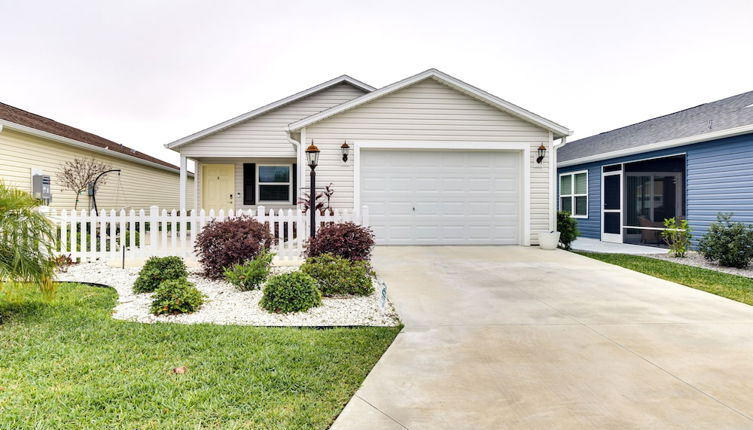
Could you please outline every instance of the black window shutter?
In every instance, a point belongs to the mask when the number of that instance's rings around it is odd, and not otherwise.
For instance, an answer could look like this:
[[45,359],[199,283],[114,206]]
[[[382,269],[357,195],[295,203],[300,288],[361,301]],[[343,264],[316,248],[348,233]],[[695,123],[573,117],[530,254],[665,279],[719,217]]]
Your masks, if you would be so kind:
[[297,179],[297,164],[293,164],[292,167],[292,199],[291,199],[293,204],[296,205],[298,201]]
[[243,205],[256,205],[256,197],[255,193],[256,189],[256,163],[243,163]]

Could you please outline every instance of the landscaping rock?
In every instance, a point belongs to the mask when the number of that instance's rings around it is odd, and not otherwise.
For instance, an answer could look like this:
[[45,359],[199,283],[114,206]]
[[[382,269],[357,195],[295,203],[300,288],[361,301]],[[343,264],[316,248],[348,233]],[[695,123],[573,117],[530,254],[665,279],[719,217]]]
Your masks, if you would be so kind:
[[[187,314],[154,316],[149,311],[152,300],[152,293],[133,294],[132,287],[140,268],[114,268],[100,262],[77,264],[70,266],[67,273],[58,273],[58,280],[70,282],[87,282],[109,285],[118,292],[119,299],[113,313],[113,318],[146,323],[169,322],[188,324],[205,323],[268,326],[396,326],[399,321],[392,305],[388,300],[383,311],[381,304],[380,288],[376,288],[374,293],[365,297],[324,298],[321,306],[313,308],[306,312],[287,314],[272,314],[262,309],[259,304],[262,294],[260,290],[242,292],[227,282],[220,280],[210,280],[201,276],[198,269],[189,269],[189,281],[195,283],[197,288],[208,297],[198,312]],[[277,274],[297,270],[295,266],[273,266],[273,273]]]

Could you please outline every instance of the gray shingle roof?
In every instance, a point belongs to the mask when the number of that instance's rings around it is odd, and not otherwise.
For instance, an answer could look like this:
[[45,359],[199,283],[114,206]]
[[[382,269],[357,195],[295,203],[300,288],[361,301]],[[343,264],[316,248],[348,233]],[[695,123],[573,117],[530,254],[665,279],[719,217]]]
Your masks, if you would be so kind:
[[720,100],[700,105],[684,110],[578,140],[570,142],[558,150],[558,161],[563,162],[604,153],[680,138],[698,135],[753,124],[753,91],[751,91]]

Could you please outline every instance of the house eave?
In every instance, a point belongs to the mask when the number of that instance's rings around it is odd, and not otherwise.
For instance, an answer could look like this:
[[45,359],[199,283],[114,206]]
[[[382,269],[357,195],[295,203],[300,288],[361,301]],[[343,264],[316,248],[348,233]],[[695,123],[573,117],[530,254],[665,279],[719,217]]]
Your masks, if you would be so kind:
[[[151,167],[158,168],[175,174],[179,174],[179,169],[166,166],[136,157],[89,144],[30,127],[4,120],[0,120],[0,133],[5,129],[14,130],[27,134],[86,150],[110,156]],[[188,172],[191,177],[194,173]]]
[[748,125],[685,137],[654,143],[647,144],[635,147],[588,156],[560,162],[557,165],[558,168],[568,167],[581,164],[599,161],[633,155],[648,152],[670,148],[709,141],[751,133],[753,132],[753,123]]

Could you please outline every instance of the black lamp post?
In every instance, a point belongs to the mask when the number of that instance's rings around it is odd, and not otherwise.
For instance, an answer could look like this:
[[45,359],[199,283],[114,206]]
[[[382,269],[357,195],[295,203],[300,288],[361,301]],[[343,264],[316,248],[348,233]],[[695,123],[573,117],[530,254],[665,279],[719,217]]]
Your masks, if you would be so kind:
[[315,168],[317,167],[320,150],[318,148],[313,142],[305,149],[307,163],[310,168],[310,201],[309,205],[310,215],[310,237],[314,238],[316,231],[316,224],[315,226],[316,218],[316,198],[315,177],[316,179]]

